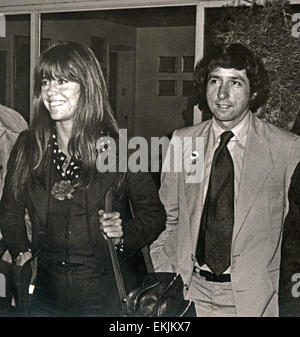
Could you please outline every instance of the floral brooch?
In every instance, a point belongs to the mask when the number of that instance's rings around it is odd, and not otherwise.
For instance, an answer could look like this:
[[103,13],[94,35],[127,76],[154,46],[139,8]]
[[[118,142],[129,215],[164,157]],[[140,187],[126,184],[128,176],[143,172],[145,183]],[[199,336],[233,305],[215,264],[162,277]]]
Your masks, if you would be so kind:
[[70,181],[62,180],[58,183],[54,183],[51,193],[54,197],[56,199],[62,201],[66,198],[70,200],[73,196],[72,194],[75,190],[72,185]]

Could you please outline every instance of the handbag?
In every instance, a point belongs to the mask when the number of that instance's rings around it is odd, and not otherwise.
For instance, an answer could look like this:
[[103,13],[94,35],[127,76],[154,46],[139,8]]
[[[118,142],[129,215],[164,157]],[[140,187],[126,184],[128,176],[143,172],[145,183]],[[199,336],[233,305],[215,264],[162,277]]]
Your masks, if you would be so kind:
[[5,246],[3,241],[1,238],[0,243],[0,316],[3,317],[10,316],[12,298],[13,298],[12,275],[12,264],[2,259],[3,254],[6,250],[6,246]]
[[[154,272],[153,266],[148,246],[142,248],[142,250],[148,274],[144,280],[141,286],[132,290],[127,295],[117,255],[112,238],[107,238],[114,272],[121,304],[122,316],[141,317],[196,317],[196,312],[194,302],[184,299],[183,290],[184,286],[182,278],[180,274],[164,272]],[[113,194],[110,188],[105,197],[105,211],[112,212]]]
[[7,248],[2,238],[0,241],[0,316],[26,317],[29,315],[30,303],[30,296],[28,290],[30,284],[32,284],[36,276],[37,264],[37,255],[40,253],[41,249],[28,260],[24,264],[23,266],[19,266],[12,262],[5,261],[2,258]]
[[[29,269],[27,266],[23,268],[13,263],[3,260],[2,258],[7,248],[2,239],[0,242],[0,309],[0,316],[15,316],[19,315],[22,316],[27,314],[27,294],[26,283],[24,277],[28,273]],[[11,304],[14,302],[15,305]]]

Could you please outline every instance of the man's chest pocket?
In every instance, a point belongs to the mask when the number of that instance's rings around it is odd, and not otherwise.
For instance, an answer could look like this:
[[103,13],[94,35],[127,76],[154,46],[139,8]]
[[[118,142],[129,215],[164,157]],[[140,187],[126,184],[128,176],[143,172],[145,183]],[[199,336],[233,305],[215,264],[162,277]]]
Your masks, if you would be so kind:
[[261,193],[266,195],[266,198],[267,196],[269,200],[280,198],[282,198],[284,194],[284,187],[282,184],[278,184],[278,183],[276,184],[268,184],[264,185],[261,191]]
[[266,184],[259,193],[258,201],[262,207],[259,208],[264,209],[265,214],[266,214],[269,221],[273,226],[277,224],[281,227],[282,222],[284,207],[284,186],[281,184]]

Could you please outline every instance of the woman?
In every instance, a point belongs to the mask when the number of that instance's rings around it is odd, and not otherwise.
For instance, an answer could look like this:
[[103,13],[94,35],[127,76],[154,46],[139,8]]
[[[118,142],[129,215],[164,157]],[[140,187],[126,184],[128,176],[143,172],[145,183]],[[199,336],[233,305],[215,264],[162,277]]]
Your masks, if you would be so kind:
[[[38,269],[35,289],[32,301],[32,315],[47,316],[117,316],[120,312],[119,299],[108,248],[105,236],[111,237],[122,256],[121,265],[129,288],[135,286],[135,276],[129,265],[131,259],[141,247],[152,242],[163,229],[165,221],[165,212],[159,200],[155,186],[148,173],[101,173],[96,170],[97,151],[96,144],[101,135],[108,135],[117,141],[118,128],[108,101],[107,90],[101,69],[92,51],[76,41],[54,45],[42,54],[35,68],[34,79],[34,113],[31,129],[21,134],[10,156],[2,203],[2,212],[1,219],[3,236],[11,254],[17,265],[22,265],[33,256],[38,254]],[[104,197],[110,187],[114,193],[114,212],[105,212]],[[27,208],[32,224],[32,241],[28,239],[24,222],[24,213]],[[128,209],[127,198],[131,203],[135,217],[128,220],[124,218]]]

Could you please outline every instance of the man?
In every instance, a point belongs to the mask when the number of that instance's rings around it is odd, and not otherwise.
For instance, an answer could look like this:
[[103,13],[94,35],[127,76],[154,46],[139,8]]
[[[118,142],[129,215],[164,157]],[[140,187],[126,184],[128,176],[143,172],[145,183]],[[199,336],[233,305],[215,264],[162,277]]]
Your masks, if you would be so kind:
[[[263,65],[247,48],[240,44],[233,44],[227,47],[219,47],[197,64],[195,71],[195,79],[200,92],[201,101],[199,105],[201,110],[209,109],[213,116],[211,120],[174,132],[173,138],[185,139],[190,138],[195,142],[201,137],[204,142],[204,161],[203,165],[204,177],[201,181],[192,181],[188,170],[181,172],[163,172],[160,196],[167,213],[167,228],[151,246],[151,253],[156,271],[177,272],[183,277],[185,298],[195,301],[197,316],[278,316],[278,288],[282,224],[288,210],[287,193],[291,176],[300,157],[300,139],[295,135],[259,120],[253,113],[266,101],[268,92],[267,77]],[[201,158],[199,151],[184,153],[184,157]],[[170,146],[170,158],[174,155]]]
[[300,317],[300,162],[299,162],[292,177],[288,195],[289,199],[289,211],[284,223],[282,243],[280,272],[279,291],[279,310],[280,316]]
[[[23,117],[17,112],[7,107],[0,104],[0,198],[1,200],[3,190],[5,177],[6,175],[7,163],[9,156],[11,150],[20,132],[21,132],[27,128],[27,124]],[[1,255],[6,248],[1,244],[2,236],[0,232],[0,251]],[[9,260],[9,258],[5,257],[4,258]]]
[[17,112],[7,107],[0,104],[0,198],[1,200],[4,183],[4,179],[6,174],[6,167],[10,152],[20,132],[21,132],[27,128],[27,124],[23,117]]

